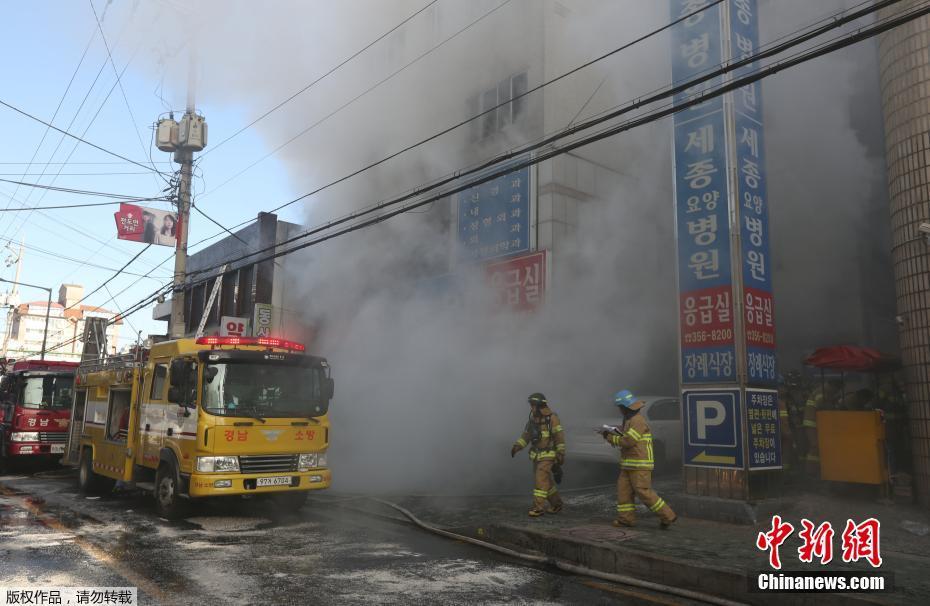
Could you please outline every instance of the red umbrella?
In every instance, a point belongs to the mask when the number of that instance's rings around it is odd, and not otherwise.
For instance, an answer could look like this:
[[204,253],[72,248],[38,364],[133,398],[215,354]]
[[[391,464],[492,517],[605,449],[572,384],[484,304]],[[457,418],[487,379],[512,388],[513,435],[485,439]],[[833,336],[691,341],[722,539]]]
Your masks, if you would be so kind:
[[805,364],[824,369],[833,369],[842,371],[865,372],[878,372],[900,368],[901,362],[897,356],[886,354],[871,348],[857,346],[844,345],[819,348],[805,360]]

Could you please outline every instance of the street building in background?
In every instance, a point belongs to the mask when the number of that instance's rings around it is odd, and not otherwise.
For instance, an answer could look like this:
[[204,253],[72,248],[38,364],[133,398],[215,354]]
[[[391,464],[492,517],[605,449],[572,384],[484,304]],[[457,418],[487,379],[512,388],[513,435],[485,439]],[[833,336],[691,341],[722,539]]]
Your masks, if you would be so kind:
[[[47,301],[41,300],[19,303],[11,307],[8,314],[3,343],[4,358],[17,360],[38,357],[42,349],[47,309],[49,318],[46,351],[46,359],[78,362],[81,358],[83,344],[80,338],[83,333],[85,319],[91,317],[103,317],[109,320],[117,317],[117,312],[100,307],[79,303],[84,295],[84,286],[75,284],[62,284],[58,290],[58,301],[53,301],[49,310]],[[107,327],[107,340],[112,353],[116,353],[122,320],[118,319]]]
[[[261,213],[255,222],[189,256],[187,262],[188,273],[193,274],[186,283],[183,336],[195,336],[202,322],[205,335],[285,337],[311,345],[313,333],[299,308],[298,293],[289,289],[285,271],[299,260],[292,255],[285,256],[273,261],[256,261],[271,251],[239,259],[247,254],[274,247],[301,232],[304,228],[297,224],[281,221],[274,214]],[[171,299],[154,307],[153,319],[171,322]],[[229,260],[228,266],[202,274],[195,273],[205,268],[211,267]]]

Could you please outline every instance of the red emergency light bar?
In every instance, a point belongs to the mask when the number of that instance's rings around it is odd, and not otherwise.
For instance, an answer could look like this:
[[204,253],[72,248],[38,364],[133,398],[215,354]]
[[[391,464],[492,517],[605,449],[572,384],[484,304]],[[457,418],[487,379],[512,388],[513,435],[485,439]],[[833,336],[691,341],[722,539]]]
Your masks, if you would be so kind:
[[201,345],[220,346],[224,345],[263,346],[267,347],[287,349],[291,351],[304,352],[306,348],[303,344],[283,339],[264,337],[212,336],[198,337],[195,344]]

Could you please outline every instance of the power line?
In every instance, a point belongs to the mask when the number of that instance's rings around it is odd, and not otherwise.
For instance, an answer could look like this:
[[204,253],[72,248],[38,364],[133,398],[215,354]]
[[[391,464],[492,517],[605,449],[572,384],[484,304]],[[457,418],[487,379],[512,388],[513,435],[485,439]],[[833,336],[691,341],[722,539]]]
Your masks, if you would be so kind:
[[244,244],[248,244],[240,237],[234,233],[228,228],[224,226],[216,220],[211,217],[198,207],[192,203],[191,207],[205,218],[214,224],[219,227],[231,236],[238,240]]
[[[120,307],[116,301],[115,302],[115,297],[110,290],[108,286],[104,285],[106,292],[111,296],[110,301],[112,301],[120,317],[122,317],[123,313]],[[133,324],[126,319],[127,324],[134,332],[138,334],[138,332]]]
[[[58,176],[112,176],[135,175],[147,175],[151,173],[146,172],[133,171],[129,172],[90,172],[68,173],[58,173]],[[13,176],[20,175],[23,179],[27,176],[44,176],[44,173],[0,173],[0,176]]]
[[[307,247],[381,222],[414,208],[424,205],[527,166],[544,161],[568,151],[666,117],[755,82],[781,71],[852,45],[930,13],[930,7],[926,6],[892,17],[868,27],[863,27],[851,34],[844,35],[806,51],[801,51],[788,58],[729,81],[720,86],[702,91],[684,101],[672,103],[639,117],[608,128],[584,138],[480,177],[451,191],[445,191],[431,198],[427,198],[326,235],[265,257],[255,262],[259,262],[287,255]],[[666,96],[673,96],[704,81],[756,62],[765,54],[770,57],[772,51],[767,51],[730,64],[701,77],[671,87]],[[168,290],[172,284],[168,284],[134,306],[126,314],[134,313]],[[780,52],[809,40],[809,35],[802,35],[779,46]],[[604,122],[615,116],[616,112],[610,112],[593,124],[590,120],[585,122],[586,129]],[[901,0],[886,0],[865,14]],[[237,259],[225,260],[225,265],[270,249],[264,249]],[[364,214],[396,204],[395,200],[382,204]],[[189,276],[207,272],[219,267],[215,266],[191,272]],[[853,19],[860,18],[863,14],[835,18],[847,22]],[[507,154],[492,162],[498,162],[511,158],[513,154]],[[564,129],[573,135],[580,128]],[[316,229],[327,229],[337,223],[334,222]],[[276,247],[294,240],[276,243]],[[309,232],[297,238],[308,236]]]
[[383,34],[308,84],[249,123],[201,154],[201,158],[214,151],[246,130],[250,128],[306,91],[344,66],[382,40],[400,28],[438,2],[438,0],[433,0]]
[[[85,265],[98,269],[109,271],[118,271],[114,268],[92,263],[32,245],[17,242],[7,238],[3,238],[2,240],[12,245],[23,246],[24,249],[46,256],[70,263]],[[125,271],[123,273],[137,277],[150,277],[142,274]]]
[[[109,247],[113,250],[123,253],[124,251],[118,248],[110,247],[109,242],[98,238],[90,234],[81,231],[72,226],[69,222],[55,221],[53,225],[61,225],[102,245],[99,249],[93,250],[76,241],[71,241],[71,244],[91,252],[92,254],[91,258],[98,258],[100,251],[105,247]],[[62,240],[66,240],[66,237],[58,233],[51,227],[43,227],[48,233],[58,237]],[[51,221],[54,218],[40,210],[34,211]],[[20,205],[25,208],[26,203],[21,200],[13,198],[13,201]],[[104,257],[116,263],[123,262],[109,257]],[[0,236],[0,240],[10,240],[9,237]],[[1,192],[5,195],[10,195],[6,192]]]
[[[271,260],[350,232],[382,222],[392,217],[521,169],[630,129],[652,122],[760,80],[777,72],[851,45],[930,12],[930,6],[867,28],[859,28],[858,33],[845,35],[832,42],[823,44],[812,50],[798,53],[794,56],[730,81],[713,89],[708,89],[695,94],[688,100],[673,104],[538,155],[527,160],[520,160],[504,168],[498,168],[464,184],[389,212],[304,243],[258,258],[254,263]],[[676,95],[719,76],[727,74],[804,43],[815,37],[902,0],[884,0],[869,7],[832,20],[824,26],[793,38],[772,48],[727,64],[702,76],[672,86],[661,93],[634,102],[620,109],[581,123],[524,148],[503,154],[476,167],[454,173],[450,176],[431,184],[419,187],[405,195],[319,226],[282,242],[188,273],[189,276],[206,273],[277,248],[419,196],[468,175],[476,174],[572,135],[594,127],[639,108]]]
[[[0,182],[9,183],[27,187],[74,194],[79,195],[85,195],[102,197],[119,198],[126,200],[144,201],[164,199],[166,196],[156,197],[149,197],[102,192],[61,187],[30,182],[19,181],[0,178]],[[24,210],[22,209],[11,209],[14,210]]]
[[512,0],[505,0],[450,36],[421,54],[410,62],[389,75],[307,127],[277,147],[224,181],[219,185],[200,197],[205,197],[213,193],[266,159],[315,128],[353,103],[390,80],[408,68],[421,60],[508,4]]
[[134,256],[130,260],[99,286],[73,304],[65,308],[65,311],[73,308],[103,288],[110,282],[124,272],[126,268],[152,246],[152,244],[148,244]]
[[[66,130],[70,130],[77,120],[107,65],[106,59],[99,68],[95,77],[71,119]],[[82,138],[87,133],[94,123],[113,92],[114,88],[112,86],[91,119],[85,126],[81,134]],[[76,151],[79,143],[75,143],[65,159],[65,163],[59,166],[55,175],[51,177],[50,185],[55,183],[69,161]],[[63,134],[48,159],[52,161],[67,138]],[[13,235],[14,238],[31,219],[33,213],[30,211],[23,220]],[[46,163],[43,167],[43,175],[49,169],[50,165]],[[41,203],[45,196],[44,191],[37,203]],[[26,203],[30,201],[32,193],[26,196]],[[6,235],[9,226],[4,230],[2,235]]]
[[[52,205],[33,207],[27,207],[12,209],[0,209],[0,213],[9,212],[33,211],[42,210],[51,210],[94,207],[119,205],[125,203],[125,200],[118,201],[111,201],[91,203],[75,204]],[[137,199],[132,201],[168,201],[164,198],[148,198],[146,199]]]
[[[595,64],[664,32],[682,22],[714,7],[725,0],[713,0],[713,2],[695,10],[597,57],[579,65],[574,68],[536,86],[524,92],[468,118],[450,126],[424,139],[409,145],[361,168],[326,184],[314,190],[282,204],[268,212],[276,212],[308,197],[312,196],[376,167],[420,146],[424,145],[503,107],[514,101],[535,93]],[[253,222],[256,219],[249,219],[230,228],[235,229]],[[207,240],[202,240],[195,245]]]
[[[55,121],[62,106],[80,69],[96,35],[96,31],[94,31],[89,39],[66,87],[51,118],[51,122]],[[21,178],[25,178],[46,139],[50,129],[46,127],[40,140],[36,147],[30,160]],[[10,197],[11,199],[7,204],[6,208],[10,207],[12,203],[12,199],[18,192],[19,186],[16,187]]]
[[[112,161],[90,162],[80,161],[82,162],[44,162],[43,165],[60,165],[64,164],[77,165],[121,165],[127,163],[123,161]],[[20,162],[0,161],[0,165],[27,165],[32,163],[30,162]],[[129,174],[149,174],[150,171],[143,173],[126,173]],[[170,162],[158,162],[164,164],[170,164]]]
[[[65,130],[71,130],[106,68],[106,60],[101,65],[67,126]],[[43,176],[49,168],[50,164],[60,149],[66,137],[62,135],[42,169]],[[88,131],[112,93],[112,88],[102,102],[101,106],[81,133],[82,138]],[[31,218],[34,211],[30,211],[13,234],[15,238]],[[64,170],[64,166],[72,157],[79,143],[76,143],[62,165],[58,169],[58,175]],[[5,226],[1,235],[5,236],[15,223],[15,219]],[[25,208],[32,196],[31,192],[26,197],[26,201],[22,204]],[[57,173],[50,182],[54,183],[57,179]],[[77,233],[83,233],[78,229],[71,229]],[[39,203],[44,199],[44,193],[40,198]]]
[[[99,31],[112,68],[129,116],[143,154],[147,151],[142,139],[124,88],[121,81],[122,74],[117,70],[113,57],[99,18],[92,0],[88,0],[94,15],[96,24]],[[150,163],[155,174],[167,182],[167,181],[156,167],[150,157]]]
[[[104,60],[74,115],[66,130],[70,130],[71,126],[74,124],[107,65],[107,60]],[[116,82],[110,88],[91,119],[83,129],[81,136],[85,135],[96,121],[116,87]],[[66,228],[80,235],[109,247],[107,242],[68,223],[63,223]],[[58,174],[53,177],[53,183],[77,150],[79,143],[76,143],[58,170]],[[51,219],[48,215],[41,210],[30,210],[26,218],[13,235],[15,237],[28,221],[34,211],[45,217]],[[59,141],[49,160],[53,159],[66,137],[62,136]],[[123,67],[123,73],[132,62],[138,50],[137,49]],[[43,200],[47,192],[43,192],[39,202]],[[110,248],[123,254],[122,250],[110,247]],[[26,202],[17,201],[25,208]],[[6,228],[2,235],[6,235]],[[146,169],[149,167],[141,166]],[[49,167],[47,163],[45,168]]]
[[0,105],[4,106],[13,111],[42,124],[66,136],[100,151],[129,163],[145,169],[149,171],[160,172],[156,169],[134,161],[121,155],[73,134],[63,129],[57,127],[20,108],[0,99]]

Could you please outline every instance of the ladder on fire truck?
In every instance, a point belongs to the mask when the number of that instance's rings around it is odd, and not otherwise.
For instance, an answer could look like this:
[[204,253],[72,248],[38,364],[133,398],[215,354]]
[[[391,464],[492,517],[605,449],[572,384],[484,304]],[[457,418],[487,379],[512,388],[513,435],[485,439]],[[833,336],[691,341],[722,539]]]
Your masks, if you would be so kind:
[[126,369],[138,367],[141,361],[140,351],[135,351],[131,353],[108,355],[106,330],[109,323],[108,318],[98,317],[86,318],[82,340],[83,344],[82,357],[77,371],[80,376],[92,372]]

